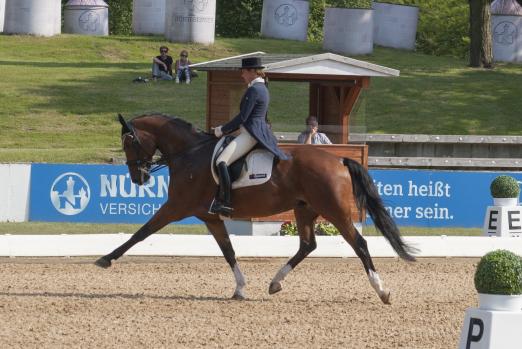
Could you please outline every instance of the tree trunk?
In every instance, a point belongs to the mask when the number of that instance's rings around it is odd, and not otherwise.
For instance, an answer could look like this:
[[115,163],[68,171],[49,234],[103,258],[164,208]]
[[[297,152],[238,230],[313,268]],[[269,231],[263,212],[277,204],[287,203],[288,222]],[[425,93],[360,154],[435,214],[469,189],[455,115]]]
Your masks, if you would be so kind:
[[476,67],[493,68],[492,38],[491,27],[491,21],[490,0],[469,0],[470,12],[470,67]]

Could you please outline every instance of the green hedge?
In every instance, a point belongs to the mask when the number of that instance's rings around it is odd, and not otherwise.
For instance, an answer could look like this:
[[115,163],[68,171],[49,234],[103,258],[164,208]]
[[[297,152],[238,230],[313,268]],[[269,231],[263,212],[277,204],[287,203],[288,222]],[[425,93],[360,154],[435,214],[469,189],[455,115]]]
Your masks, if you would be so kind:
[[260,31],[263,0],[216,0],[216,36],[233,37],[259,37]]
[[393,2],[410,5],[415,5],[419,7],[419,21],[417,31],[416,45],[418,51],[428,54],[437,55],[450,55],[460,57],[464,57],[468,54],[469,46],[469,8],[468,1],[456,0],[406,0]]
[[132,0],[104,0],[109,6],[109,31],[111,35],[132,35]]

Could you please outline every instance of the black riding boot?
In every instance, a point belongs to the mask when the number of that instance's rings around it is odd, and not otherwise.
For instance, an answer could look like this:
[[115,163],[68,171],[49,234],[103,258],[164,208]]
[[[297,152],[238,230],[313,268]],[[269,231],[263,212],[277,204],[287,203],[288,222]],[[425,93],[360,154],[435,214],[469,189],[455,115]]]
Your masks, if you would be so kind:
[[227,166],[225,162],[221,162],[217,165],[219,180],[219,189],[217,197],[214,200],[210,208],[209,212],[215,214],[219,214],[225,216],[230,216],[234,209],[231,206],[231,187],[230,178]]

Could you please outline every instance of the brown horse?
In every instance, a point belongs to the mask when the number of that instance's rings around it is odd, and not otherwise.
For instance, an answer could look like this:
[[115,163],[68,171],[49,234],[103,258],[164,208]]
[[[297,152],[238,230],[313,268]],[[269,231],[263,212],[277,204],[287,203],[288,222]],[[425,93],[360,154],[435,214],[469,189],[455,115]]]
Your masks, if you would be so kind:
[[[281,283],[287,274],[292,270],[310,253],[316,248],[314,225],[319,215],[331,222],[351,246],[362,262],[371,284],[383,302],[389,304],[390,292],[384,289],[370,256],[365,239],[359,234],[351,219],[350,203],[355,198],[358,207],[367,210],[377,227],[400,257],[409,261],[415,260],[411,253],[412,249],[404,243],[395,224],[385,208],[369,174],[361,165],[350,159],[337,157],[311,146],[304,145],[291,152],[291,159],[276,162],[270,180],[260,185],[236,189],[232,191],[233,218],[263,217],[290,210],[294,210],[300,241],[298,252],[276,273],[269,286],[269,293],[274,294],[282,289]],[[203,221],[217,242],[235,277],[236,288],[232,298],[244,299],[245,279],[238,266],[228,233],[221,217],[207,212],[214,197],[217,187],[211,174],[211,157],[218,138],[214,136],[197,130],[189,123],[178,118],[155,114],[138,116],[127,123],[120,114],[119,119],[122,125],[122,143],[132,181],[140,186],[149,179],[151,167],[161,162],[169,166],[170,178],[168,199],[150,220],[134,234],[129,240],[109,254],[98,259],[95,264],[106,269],[130,248],[171,222],[194,216]],[[159,162],[153,162],[153,155],[158,150],[163,154]]]

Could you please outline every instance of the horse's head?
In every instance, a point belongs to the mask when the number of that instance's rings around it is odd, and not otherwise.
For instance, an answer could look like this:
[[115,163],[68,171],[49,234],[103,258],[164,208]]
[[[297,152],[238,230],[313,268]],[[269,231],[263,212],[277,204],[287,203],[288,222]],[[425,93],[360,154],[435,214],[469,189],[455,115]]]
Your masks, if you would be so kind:
[[135,128],[132,122],[126,122],[122,115],[118,114],[118,118],[122,126],[121,136],[123,149],[126,155],[126,164],[128,167],[132,182],[139,185],[146,183],[150,177],[150,170],[153,163],[152,158],[157,148],[156,144],[152,137],[145,132]]

